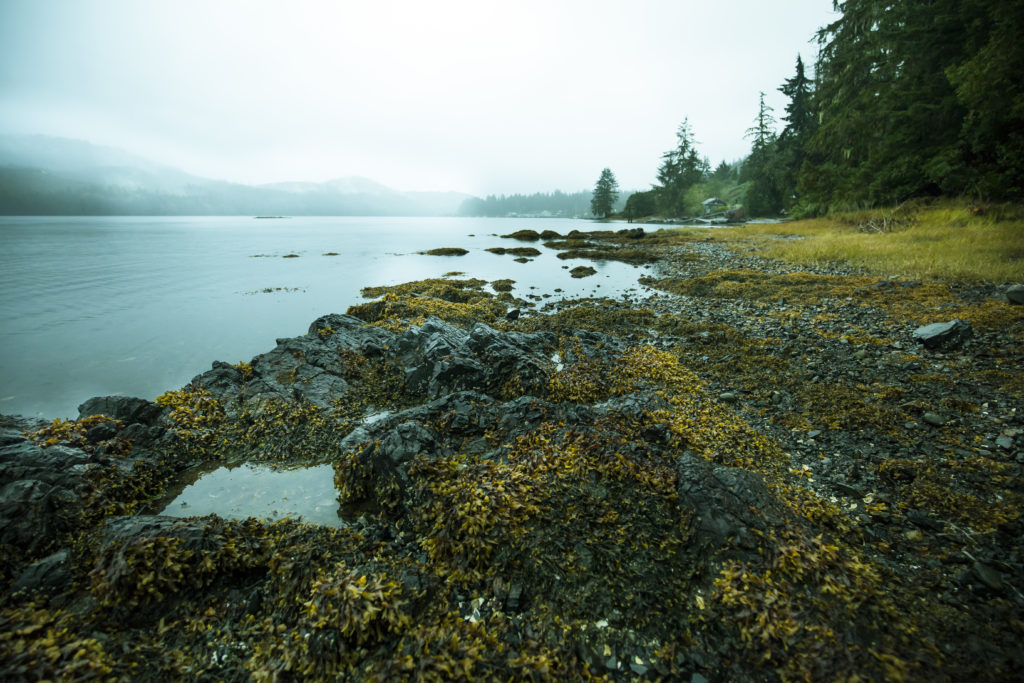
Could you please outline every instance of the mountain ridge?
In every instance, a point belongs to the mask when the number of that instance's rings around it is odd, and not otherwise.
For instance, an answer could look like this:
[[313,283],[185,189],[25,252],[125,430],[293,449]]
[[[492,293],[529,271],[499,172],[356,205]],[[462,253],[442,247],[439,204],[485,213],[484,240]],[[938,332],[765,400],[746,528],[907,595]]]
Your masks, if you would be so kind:
[[229,215],[266,214],[311,215],[456,216],[463,201],[473,196],[458,192],[400,191],[359,175],[321,182],[288,181],[258,185],[250,185],[201,177],[122,150],[73,139],[36,135],[18,136],[0,135],[0,215]]

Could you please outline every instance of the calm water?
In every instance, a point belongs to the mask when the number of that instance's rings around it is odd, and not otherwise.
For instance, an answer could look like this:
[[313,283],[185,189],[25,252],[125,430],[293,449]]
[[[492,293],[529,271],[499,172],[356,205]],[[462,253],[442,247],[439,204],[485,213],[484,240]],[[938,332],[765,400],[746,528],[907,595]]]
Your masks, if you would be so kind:
[[[516,279],[515,296],[564,291],[556,296],[614,295],[638,287],[636,279],[647,271],[620,263],[597,263],[598,275],[576,281],[564,267],[583,263],[556,259],[554,252],[534,244],[545,253],[526,265],[484,251],[486,247],[524,245],[498,236],[520,229],[551,229],[561,233],[600,227],[588,221],[466,218],[298,218],[262,221],[248,217],[122,217],[0,218],[0,412],[48,417],[76,417],[78,404],[91,396],[121,394],[152,399],[166,390],[182,386],[216,360],[237,362],[273,348],[276,338],[302,335],[314,319],[326,313],[343,313],[351,304],[363,301],[359,288],[441,276],[452,270],[488,280]],[[431,257],[414,252],[443,246],[459,246],[471,250],[463,257]]]
[[339,505],[333,483],[334,471],[330,465],[284,470],[276,470],[268,467],[245,464],[237,467],[220,467],[202,474],[192,482],[171,493],[174,497],[159,514],[180,517],[202,516],[213,514],[232,519],[244,519],[248,517],[270,520],[282,519],[287,517],[300,518],[306,522],[330,526],[342,526],[346,524],[339,515]]

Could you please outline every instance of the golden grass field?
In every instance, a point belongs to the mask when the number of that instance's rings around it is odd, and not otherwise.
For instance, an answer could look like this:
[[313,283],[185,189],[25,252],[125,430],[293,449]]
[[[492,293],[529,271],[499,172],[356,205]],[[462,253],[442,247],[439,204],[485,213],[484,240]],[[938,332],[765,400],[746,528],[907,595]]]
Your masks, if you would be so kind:
[[[866,211],[774,224],[748,224],[740,227],[719,229],[683,229],[675,232],[683,239],[699,235],[732,242],[740,241],[754,247],[764,256],[790,262],[821,265],[831,262],[845,262],[870,274],[932,280],[1003,283],[1024,282],[1024,210],[1014,207],[981,207],[961,202],[945,202],[929,205],[907,205],[893,209]],[[778,239],[783,236],[795,236],[801,239]]]

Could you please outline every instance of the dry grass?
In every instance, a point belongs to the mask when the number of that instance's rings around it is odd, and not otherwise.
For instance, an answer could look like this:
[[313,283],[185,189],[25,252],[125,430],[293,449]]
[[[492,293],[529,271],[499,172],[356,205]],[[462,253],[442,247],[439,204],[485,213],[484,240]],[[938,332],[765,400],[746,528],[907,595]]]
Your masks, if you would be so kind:
[[[1024,282],[1024,213],[1004,207],[985,210],[962,203],[946,203],[914,209],[889,232],[870,231],[884,222],[885,212],[861,212],[774,225],[749,225],[738,228],[710,230],[706,233],[717,240],[748,242],[765,256],[791,262],[821,265],[833,262],[844,262],[874,275],[895,275],[907,278],[967,282]],[[780,236],[797,236],[802,239],[779,239]]]

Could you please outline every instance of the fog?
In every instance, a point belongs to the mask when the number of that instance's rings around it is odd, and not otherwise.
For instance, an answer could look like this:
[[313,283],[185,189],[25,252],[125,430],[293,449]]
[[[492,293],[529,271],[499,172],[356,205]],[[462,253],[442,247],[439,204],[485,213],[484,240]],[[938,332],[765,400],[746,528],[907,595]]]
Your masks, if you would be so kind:
[[755,116],[761,89],[781,119],[785,98],[775,88],[792,74],[798,52],[812,65],[816,51],[814,30],[834,19],[831,0],[762,0],[601,2],[595,1],[280,2],[261,0],[142,2],[134,0],[4,0],[0,5],[0,133],[63,136],[121,148],[198,175],[248,184],[363,176],[403,190],[453,190],[478,194],[590,189],[604,167],[611,167],[623,188],[645,189],[654,181],[660,155],[674,145],[676,127],[688,116],[701,150],[714,163],[744,157],[750,145],[743,136]]

